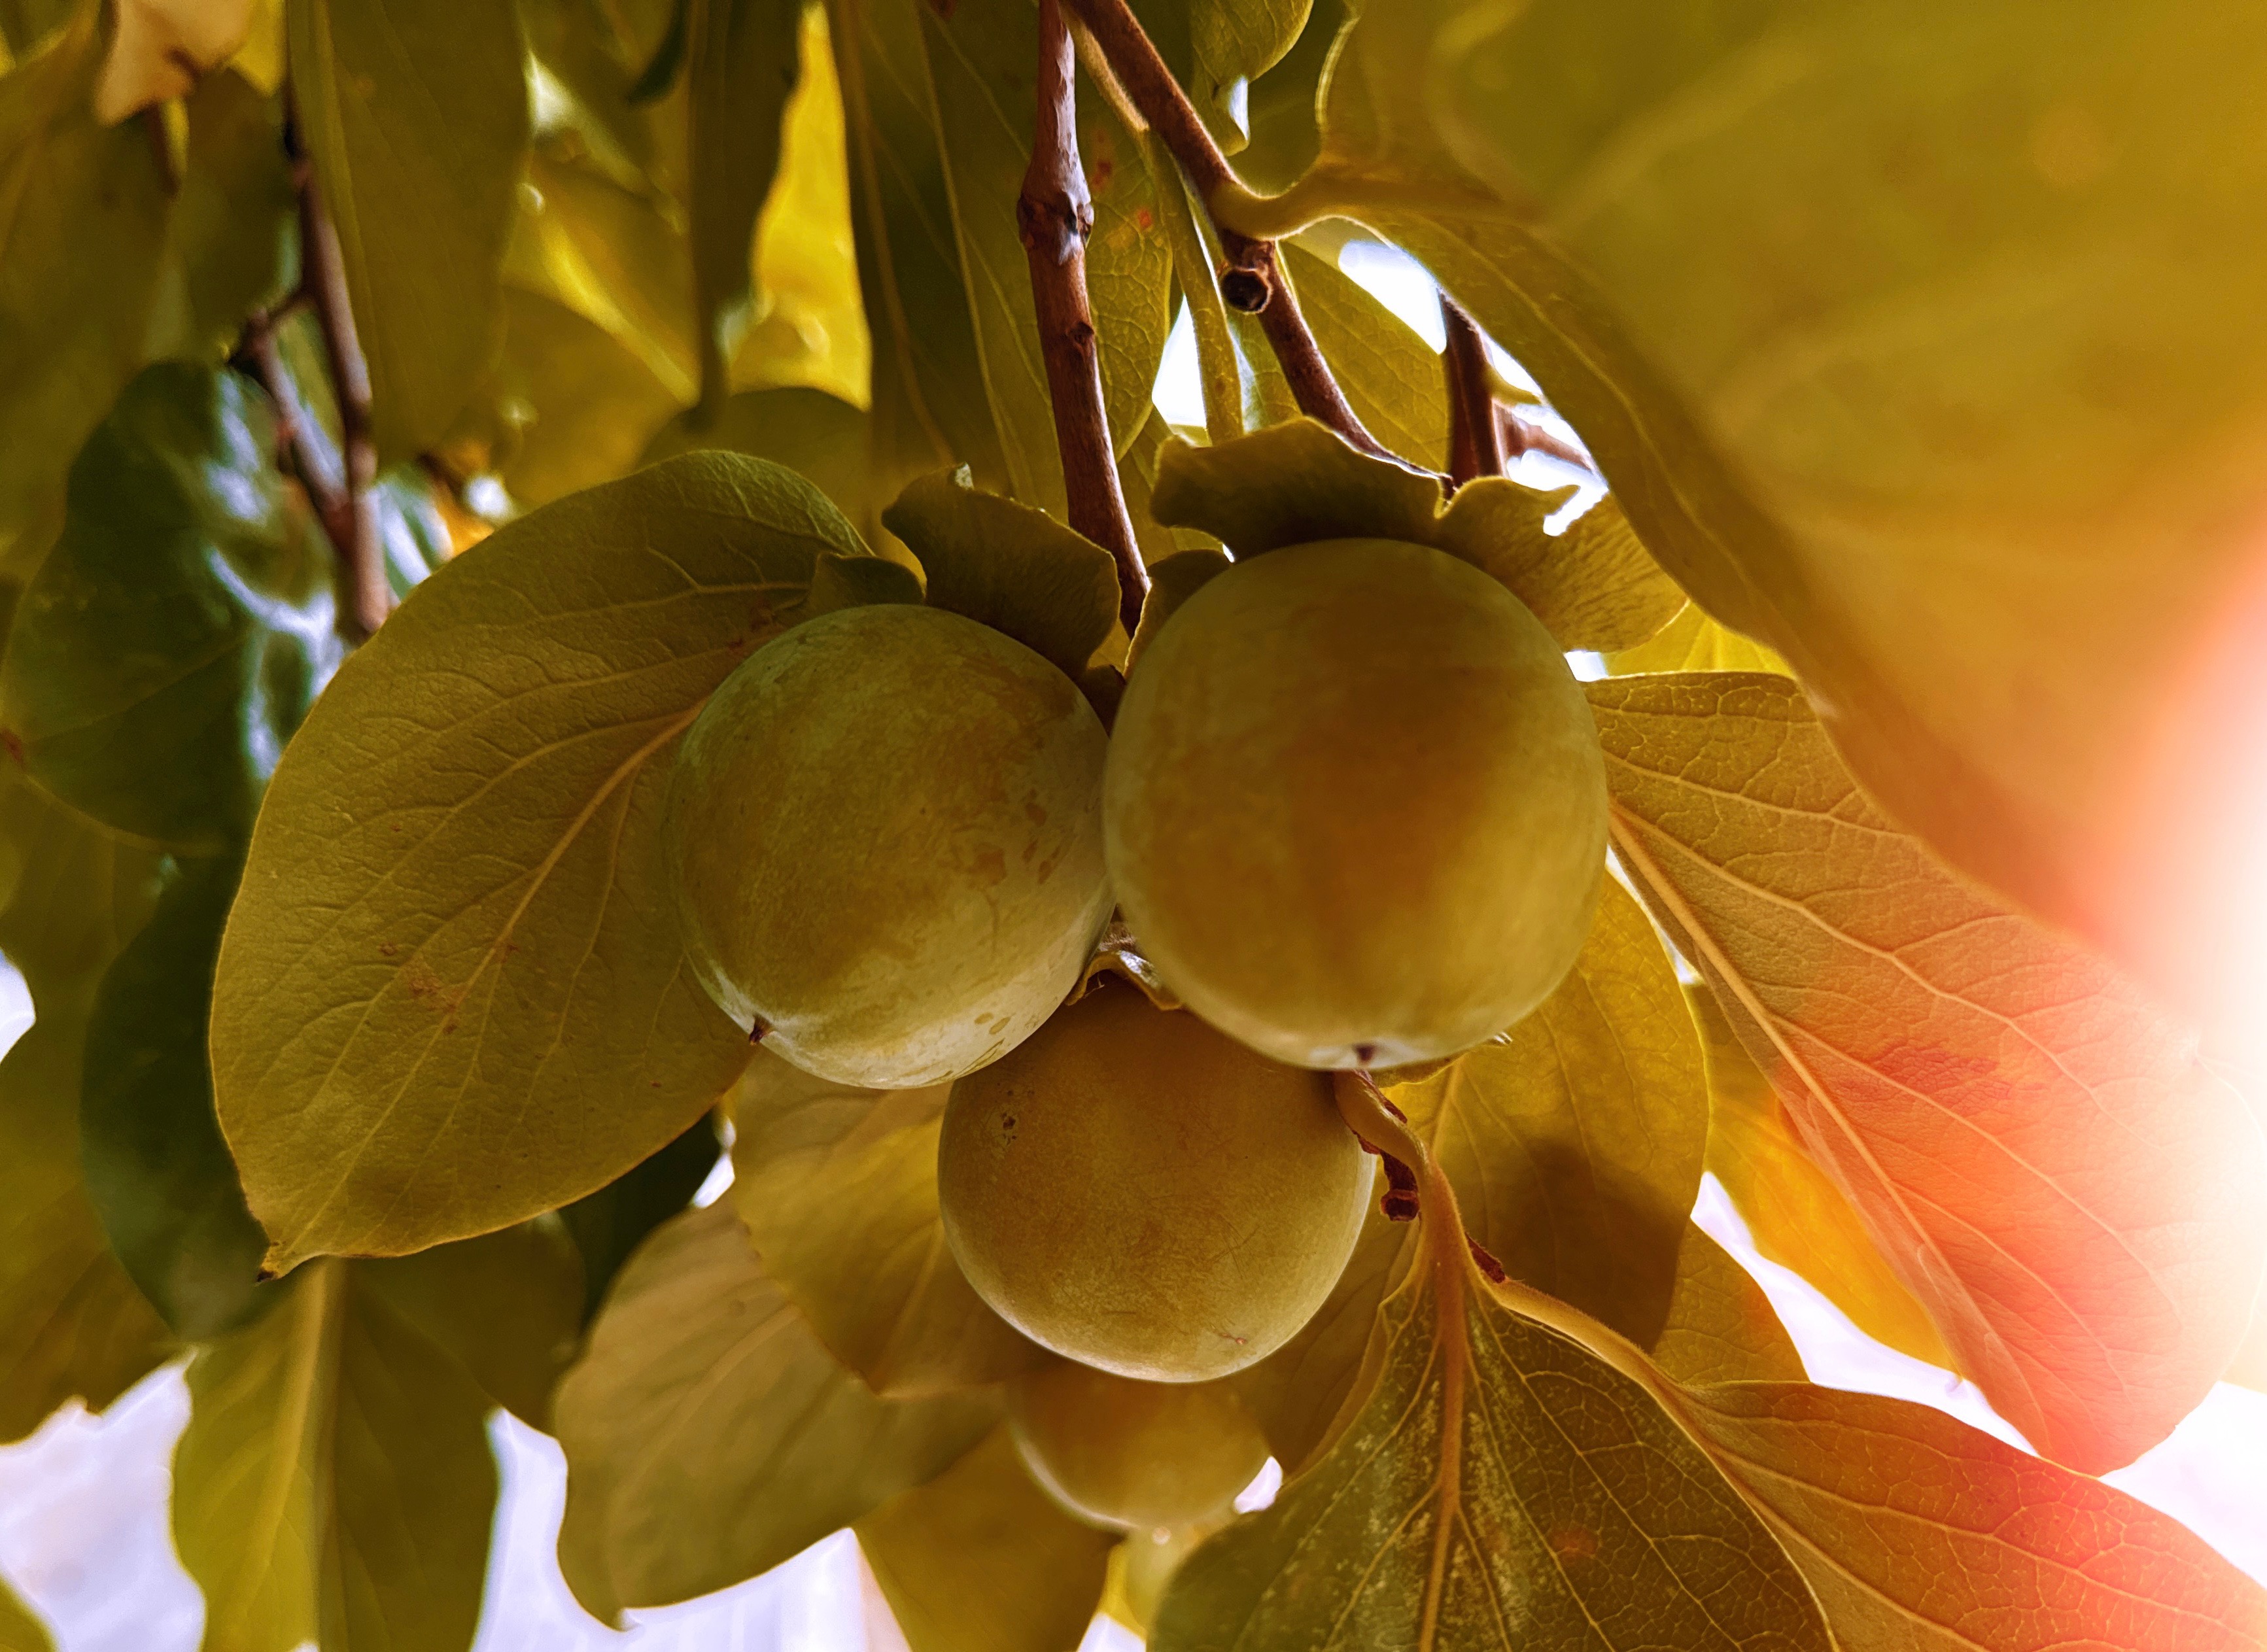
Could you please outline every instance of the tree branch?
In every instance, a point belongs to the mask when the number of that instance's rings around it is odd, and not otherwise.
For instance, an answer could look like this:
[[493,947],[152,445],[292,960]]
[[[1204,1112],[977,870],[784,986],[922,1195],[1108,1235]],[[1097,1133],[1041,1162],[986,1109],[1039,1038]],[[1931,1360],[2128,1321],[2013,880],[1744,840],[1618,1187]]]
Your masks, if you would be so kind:
[[1031,158],[1016,205],[1018,226],[1027,256],[1072,528],[1110,550],[1119,570],[1120,618],[1129,636],[1136,627],[1148,584],[1119,477],[1101,381],[1096,338],[1085,278],[1084,253],[1094,216],[1076,146],[1074,48],[1057,0],[1040,0],[1035,128]]
[[1302,316],[1273,242],[1244,236],[1222,221],[1218,204],[1223,198],[1249,195],[1125,0],[1069,0],[1135,107],[1172,154],[1213,220],[1228,266],[1219,283],[1222,297],[1230,307],[1257,315],[1301,411],[1332,428],[1358,449],[1383,458],[1396,458],[1370,435],[1346,400]]
[[299,138],[296,111],[286,110],[285,139],[297,194],[301,265],[300,290],[312,305],[322,335],[340,420],[342,456],[341,487],[326,500],[310,490],[334,552],[339,594],[337,628],[349,642],[364,640],[383,622],[392,606],[372,488],[376,479],[377,454],[370,427],[370,389],[367,366],[358,342],[336,230],[322,202],[312,164]]
[[1449,475],[1456,487],[1480,477],[1503,475],[1507,461],[1505,432],[1498,419],[1485,339],[1472,318],[1442,290],[1438,297],[1446,335],[1442,356],[1446,378],[1449,417]]
[[1598,468],[1590,455],[1579,446],[1539,426],[1520,417],[1515,408],[1499,404],[1495,413],[1508,460],[1527,452],[1541,452],[1570,466],[1598,476]]

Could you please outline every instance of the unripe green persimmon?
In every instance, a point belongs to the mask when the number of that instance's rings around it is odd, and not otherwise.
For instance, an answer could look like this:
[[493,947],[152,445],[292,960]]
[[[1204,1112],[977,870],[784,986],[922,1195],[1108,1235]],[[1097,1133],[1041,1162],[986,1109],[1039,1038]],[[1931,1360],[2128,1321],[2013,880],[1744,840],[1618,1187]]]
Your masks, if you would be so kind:
[[1371,1167],[1334,1108],[1326,1078],[1260,1058],[1186,1012],[1162,1010],[1134,988],[1099,986],[1002,1060],[956,1083],[944,1112],[938,1155],[940,1207],[946,1236],[971,1284],[1009,1321],[1045,1347],[1112,1373],[1157,1382],[1198,1382],[1225,1376],[1272,1353],[1310,1318],[1342,1272],[1364,1217]]
[[1222,1383],[1166,1384],[1134,1380],[1067,1360],[1056,1361],[1013,1379],[1007,1388],[1008,1419],[1014,1439],[1032,1476],[1071,1511],[1100,1524],[1142,1531],[1185,1524],[1223,1514],[1265,1464],[1268,1452],[1265,1437],[1240,1399]]
[[1111,907],[1099,848],[1099,781],[1106,737],[1091,709],[1061,672],[1022,644],[964,617],[906,604],[843,608],[769,641],[725,680],[686,733],[669,787],[663,835],[692,966],[722,1008],[789,1061],[831,1081],[877,1090],[943,1083],[999,1057],[1038,1027],[1072,989]]
[[1105,785],[1105,839],[1113,885],[1134,938],[1175,993],[1204,1018],[1275,1060],[1314,1068],[1387,1067],[1449,1054],[1485,1040],[1524,1016],[1552,991],[1582,946],[1603,877],[1607,821],[1603,758],[1589,708],[1547,629],[1497,581],[1442,552],[1395,540],[1329,540],[1266,554],[1214,577],[1170,617],[1133,672],[1113,731]]

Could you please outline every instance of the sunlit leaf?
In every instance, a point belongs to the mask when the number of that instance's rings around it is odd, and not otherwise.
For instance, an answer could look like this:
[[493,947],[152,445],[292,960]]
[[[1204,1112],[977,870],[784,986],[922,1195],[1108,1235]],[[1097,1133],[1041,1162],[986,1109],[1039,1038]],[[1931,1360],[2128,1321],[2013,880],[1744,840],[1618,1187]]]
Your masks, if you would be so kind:
[[1238,116],[1240,83],[1259,76],[1275,64],[1293,45],[1308,22],[1310,0],[1193,0],[1187,7],[1191,62],[1183,77],[1192,97],[1225,146],[1232,151],[1243,148]]
[[1265,1510],[1230,1527],[1181,1565],[1149,1641],[1159,1652],[1384,1647],[1816,1648],[1832,1644],[1807,1586],[1763,1524],[1640,1384],[1500,1300],[1473,1267],[1442,1185],[1434,1183],[1418,1266],[1383,1310],[1373,1386],[1339,1441]]
[[568,1501],[560,1538],[560,1565],[580,1601],[598,1618],[613,1622],[622,1607],[680,1601],[758,1575],[946,1469],[998,1422],[998,1400],[988,1393],[913,1401],[884,1401],[832,1357],[765,1271],[730,1204],[689,1213],[659,1228],[623,1270],[591,1334],[588,1350],[559,1390],[556,1421],[569,1465]]
[[1609,652],[1605,662],[1610,675],[1694,671],[1770,672],[1792,676],[1791,671],[1775,651],[1725,627],[1695,605],[1689,604],[1649,639],[1637,646]]
[[479,1614],[498,1477],[483,1425],[488,1400],[459,1367],[357,1279],[354,1264],[327,1260],[287,1288],[288,1298],[252,1326],[202,1350],[187,1370],[192,1413],[173,1457],[172,1532],[176,1553],[205,1596],[205,1646],[231,1652],[290,1652],[304,1643],[469,1648]]
[[1022,642],[1075,676],[1107,636],[1117,612],[1119,591],[1115,565],[1108,552],[1034,507],[981,491],[964,469],[922,478],[910,484],[882,514],[883,523],[911,548],[922,565],[929,605],[979,620]]
[[1691,999],[1706,1054],[1712,1104],[1707,1164],[1747,1223],[1760,1254],[1794,1270],[1819,1289],[1868,1336],[1924,1362],[1949,1369],[1955,1360],[1922,1305],[1899,1278],[1841,1189],[1806,1151],[1770,1083],[1739,1042],[1712,991],[1693,988]]
[[1434,534],[1434,543],[1487,572],[1522,598],[1565,649],[1603,651],[1629,647],[1654,635],[1685,606],[1684,594],[1640,542],[1613,496],[1603,498],[1555,535],[1545,528],[1546,518],[1573,498],[1573,488],[1543,491],[1507,478],[1484,478],[1460,487]]
[[1676,1279],[1667,1322],[1649,1348],[1653,1359],[1667,1374],[1687,1384],[1739,1382],[1800,1382],[1804,1377],[1803,1363],[1763,1290],[1741,1265],[1696,1225],[1687,1224],[1678,1252]]
[[167,209],[160,173],[146,133],[132,126],[104,128],[92,114],[91,92],[100,60],[99,7],[82,4],[65,31],[0,80],[0,541],[24,527],[62,488],[70,461],[139,364],[143,329],[156,291]]
[[[1526,362],[1591,444],[1647,540],[1711,612],[1780,650],[1813,689],[1860,781],[1943,854],[2051,917],[2108,937],[2174,987],[2208,997],[2256,944],[2223,892],[2256,844],[2256,825],[2215,819],[2256,776],[2227,757],[2259,741],[2257,657],[2267,587],[2257,518],[2267,338],[2252,321],[2267,262],[2267,231],[2253,207],[2267,180],[2267,13],[2194,3],[2143,15],[2117,5],[1762,4],[1733,8],[1619,1],[1477,18],[1434,57],[1429,109],[1473,164],[1595,283],[1588,301],[1566,283],[1528,286],[1547,310],[1586,303],[1620,411],[1559,387],[1560,362]],[[1655,531],[1682,512],[1692,532]]]
[[752,317],[752,258],[757,223],[780,160],[782,116],[796,80],[802,0],[692,0],[686,49],[690,162],[688,222],[700,343],[702,403],[714,409],[730,393],[729,358]]
[[215,1337],[238,1326],[274,1298],[257,1283],[267,1238],[250,1215],[214,1109],[207,1040],[214,966],[242,863],[234,856],[183,865],[144,928],[105,973],[87,1030],[78,1125],[87,1193],[116,1256],[173,1329],[191,1340]]
[[0,1652],[54,1652],[54,1643],[43,1623],[4,1582],[0,1581]]
[[106,124],[114,124],[143,109],[190,94],[204,77],[230,59],[244,44],[253,20],[256,0],[142,0],[141,4],[121,5],[94,95],[94,114]]
[[605,1186],[561,1208],[558,1214],[583,1260],[585,1323],[595,1315],[614,1276],[645,1236],[664,1221],[686,1210],[723,1154],[714,1121],[705,1116],[651,1156]]
[[354,1263],[356,1288],[373,1294],[459,1364],[493,1402],[536,1428],[550,1428],[553,1389],[574,1356],[583,1320],[585,1280],[582,1257],[563,1226],[548,1217],[401,1258]]
[[521,69],[524,48],[516,6],[465,6],[453,0],[308,0],[288,8],[290,73],[296,112],[341,246],[360,345],[369,363],[374,430],[382,455],[408,457],[439,440],[494,356],[498,334],[499,274],[527,146],[529,118]]
[[1282,255],[1295,285],[1300,306],[1353,410],[1373,436],[1412,464],[1430,469],[1446,466],[1449,447],[1447,384],[1441,356],[1410,325],[1329,261],[1295,243],[1287,243]]
[[2196,1042],[2093,954],[1959,883],[1860,795],[1793,681],[1779,676],[1728,673],[1613,679],[1588,686],[1605,748],[1618,855],[1678,946],[1707,976],[1742,1042],[1766,1069],[1804,1146],[1848,1194],[1893,1266],[1995,1407],[2049,1456],[2090,1472],[2118,1466],[2160,1439],[2205,1395],[2240,1342],[2267,1255],[2267,1151],[2242,1098],[2197,1060]]
[[1127,654],[1126,669],[1130,673],[1141,656],[1179,606],[1212,578],[1232,565],[1226,554],[1216,551],[1186,551],[1163,559],[1150,567],[1151,584]]
[[1708,1127],[1707,1092],[1700,1047],[1670,960],[1638,902],[1609,877],[1588,940],[1564,982],[1534,1013],[1431,1077],[1390,1091],[1453,1183],[1470,1231],[1516,1278],[1581,1308],[1642,1346],[1651,1346],[1666,1321],[1688,1219],[1699,1184]]
[[911,1652],[1060,1652],[1079,1643],[1101,1597],[1112,1535],[1081,1523],[1061,1510],[1029,1475],[1004,1425],[938,1478],[897,1498],[856,1524],[859,1543]]
[[710,691],[798,605],[816,553],[863,548],[825,497],[786,471],[730,454],[690,454],[521,518],[437,571],[348,663],[288,752],[271,786],[220,959],[212,1037],[218,1110],[279,1272],[315,1253],[392,1254],[509,1224],[603,1186],[681,1133],[730,1083],[745,1060],[745,1040],[689,975],[653,849],[670,754]]
[[736,1092],[733,1199],[772,1281],[798,1306],[833,1353],[884,1396],[914,1397],[996,1381],[1037,1363],[1039,1353],[977,1296],[948,1248],[938,1214],[935,1146],[949,1085],[893,1092],[856,1090],[808,1076],[776,1057],[759,1054]]
[[0,701],[29,774],[55,795],[114,828],[200,855],[221,851],[246,831],[282,747],[338,662],[330,573],[288,518],[275,466],[274,414],[265,397],[243,377],[215,368],[162,363],[138,376],[74,462],[63,532],[19,600],[0,674]]
[[822,390],[792,386],[743,392],[728,399],[713,420],[687,413],[656,433],[644,455],[645,463],[705,447],[737,452],[786,465],[820,488],[861,531],[870,529],[877,503],[870,492],[866,414]]

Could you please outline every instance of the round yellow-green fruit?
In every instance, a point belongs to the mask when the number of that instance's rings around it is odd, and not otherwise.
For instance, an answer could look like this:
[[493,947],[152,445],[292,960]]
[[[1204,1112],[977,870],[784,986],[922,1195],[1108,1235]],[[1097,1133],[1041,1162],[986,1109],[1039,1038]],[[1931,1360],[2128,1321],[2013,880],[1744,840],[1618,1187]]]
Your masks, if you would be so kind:
[[942,1083],[998,1058],[1038,1028],[1073,988],[1111,907],[1101,852],[1098,794],[1106,738],[1092,709],[1062,672],[1022,644],[966,618],[922,606],[890,604],[842,609],[803,623],[766,643],[724,680],[687,731],[670,779],[662,832],[692,968],[724,1011],[791,1063],[833,1082],[881,1090]]
[[1234,566],[1199,589],[1165,624],[1133,672],[1114,725],[1104,789],[1104,838],[1114,890],[1134,938],[1174,993],[1207,1020],[1276,1061],[1319,1068],[1395,1066],[1449,1054],[1484,1041],[1532,1010],[1562,979],[1583,943],[1599,892],[1608,833],[1603,763],[1593,716],[1554,639],[1520,600],[1488,575],[1433,548],[1390,540],[1345,539],[1277,550]]
[[1108,983],[1062,1010],[1011,1054],[955,1083],[943,1119],[937,1161],[941,1215],[950,1248],[977,1292],[1029,1338],[1069,1358],[1126,1377],[1165,1383],[1205,1382],[1254,1363],[1293,1336],[1322,1303],[1343,1270],[1364,1218],[1372,1168],[1333,1106],[1326,1077],[1263,1059],[1186,1012],[1159,1010],[1135,988]]
[[1261,1468],[1269,1454],[1266,1440],[1253,1418],[1229,1386],[1220,1383],[1165,1384],[1133,1379],[1067,1360],[1052,1362],[1009,1383],[1005,1398],[1011,1434],[1032,1476],[1069,1510],[1097,1524],[1132,1530],[1178,1526],[1224,1513]]

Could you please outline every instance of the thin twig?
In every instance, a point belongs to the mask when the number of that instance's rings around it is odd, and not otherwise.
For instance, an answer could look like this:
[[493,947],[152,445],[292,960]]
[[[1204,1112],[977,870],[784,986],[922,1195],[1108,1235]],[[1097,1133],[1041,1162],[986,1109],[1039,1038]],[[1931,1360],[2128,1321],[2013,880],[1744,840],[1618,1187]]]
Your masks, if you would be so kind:
[[360,348],[336,229],[323,202],[311,159],[300,141],[296,112],[287,112],[284,133],[298,198],[302,288],[313,305],[324,342],[340,420],[343,470],[341,488],[328,503],[316,502],[337,562],[338,630],[350,641],[361,641],[375,631],[392,608],[392,593],[383,560],[375,496],[377,454],[370,423],[370,390],[367,364]]
[[1368,431],[1346,401],[1302,316],[1273,242],[1244,236],[1222,221],[1218,203],[1227,195],[1249,195],[1125,0],[1069,0],[1134,104],[1175,158],[1214,223],[1227,265],[1220,282],[1222,298],[1233,308],[1256,314],[1302,412],[1332,428],[1359,449],[1388,459],[1395,457]]
[[1443,358],[1449,413],[1449,475],[1456,487],[1482,476],[1502,476],[1507,460],[1504,432],[1491,390],[1486,340],[1471,317],[1442,290],[1438,297],[1445,334]]
[[1063,473],[1070,526],[1110,550],[1118,568],[1120,617],[1129,635],[1137,625],[1148,583],[1119,479],[1100,376],[1096,336],[1085,279],[1084,255],[1094,215],[1075,142],[1075,56],[1058,0],[1040,0],[1033,152],[1016,208],[1021,239],[1025,246]]

